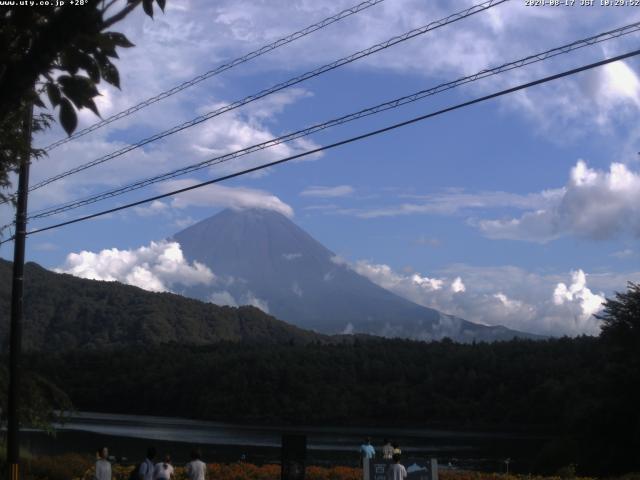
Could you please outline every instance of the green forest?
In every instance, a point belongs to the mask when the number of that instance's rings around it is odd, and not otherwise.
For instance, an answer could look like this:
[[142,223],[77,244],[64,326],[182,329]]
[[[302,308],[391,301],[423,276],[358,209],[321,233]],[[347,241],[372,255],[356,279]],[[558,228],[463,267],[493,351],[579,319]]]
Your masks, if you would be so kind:
[[[215,305],[169,293],[156,293],[116,282],[87,280],[46,270],[33,262],[25,265],[25,315],[23,345],[24,350],[53,351],[80,349],[88,350],[126,346],[157,345],[173,341],[186,344],[209,344],[221,341],[272,343],[290,342],[305,343],[312,341],[339,341],[322,335],[302,329],[279,320],[254,307],[247,306],[236,308]],[[0,259],[0,347],[7,344],[11,293],[11,262]]]
[[550,439],[540,453],[540,470],[554,471],[561,466],[576,462],[580,472],[590,474],[638,471],[639,431],[638,419],[640,370],[636,352],[633,359],[624,358],[602,338],[581,337],[542,341],[516,341],[488,344],[459,345],[448,341],[427,343],[398,340],[358,340],[349,345],[243,345],[227,342],[211,346],[164,345],[160,347],[93,352],[74,352],[29,356],[29,366],[67,391],[77,409],[123,413],[173,415],[214,420],[303,424],[346,424],[498,429],[549,434]]
[[[28,263],[24,342],[27,377],[23,418],[26,423],[40,425],[72,403],[75,409],[116,413],[165,415],[234,422],[439,427],[464,430],[479,429],[543,434],[549,438],[539,453],[539,471],[551,472],[574,462],[582,474],[607,474],[640,471],[640,287],[631,283],[627,292],[607,301],[601,336],[466,344],[445,340],[433,343],[362,336],[325,336],[293,327],[251,307],[220,307],[166,293],[152,293],[113,282],[89,281],[51,272]],[[8,275],[0,275],[0,305],[8,312],[9,290]],[[0,397],[5,398],[7,371],[0,367]],[[0,336],[6,340],[6,321],[1,322]],[[8,271],[10,263],[1,261],[0,270]]]

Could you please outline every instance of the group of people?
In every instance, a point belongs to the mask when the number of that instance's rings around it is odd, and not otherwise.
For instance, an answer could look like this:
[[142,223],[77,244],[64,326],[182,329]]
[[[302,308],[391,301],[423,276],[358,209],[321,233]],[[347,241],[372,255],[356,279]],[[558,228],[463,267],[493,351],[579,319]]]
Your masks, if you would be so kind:
[[[386,475],[389,480],[405,480],[407,476],[407,472],[405,468],[400,462],[402,453],[398,443],[389,441],[388,439],[384,439],[384,444],[382,448],[382,459],[393,463],[386,469]],[[363,480],[370,480],[370,475],[369,471],[370,465],[370,460],[375,458],[376,452],[371,442],[371,438],[367,437],[360,448],[360,459],[363,470]]]
[[[133,469],[129,480],[172,480],[174,475],[174,468],[169,454],[165,455],[164,459],[159,462],[155,462],[157,452],[154,447],[150,447],[144,460]],[[191,453],[191,460],[185,467],[185,472],[189,480],[205,480],[206,472],[206,465],[201,459],[201,454],[199,450],[195,449]],[[95,480],[113,480],[111,465],[108,459],[108,449],[104,447],[97,451],[97,459],[95,469]]]

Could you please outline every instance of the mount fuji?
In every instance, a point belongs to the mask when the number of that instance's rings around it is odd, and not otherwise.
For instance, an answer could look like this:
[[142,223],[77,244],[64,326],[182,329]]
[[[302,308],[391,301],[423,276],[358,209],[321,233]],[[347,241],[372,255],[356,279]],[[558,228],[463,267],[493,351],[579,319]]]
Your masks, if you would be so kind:
[[377,285],[337,260],[335,254],[318,242],[284,215],[271,210],[254,209],[236,210],[228,209],[189,227],[173,236],[173,240],[179,243],[187,260],[203,263],[213,271],[217,278],[214,285],[185,288],[182,294],[214,303],[236,305],[251,304],[290,324],[324,333],[358,333],[423,340],[437,340],[446,337],[462,342],[508,340],[514,338],[542,338],[535,335],[517,331],[501,326],[487,326],[474,323],[416,304]]

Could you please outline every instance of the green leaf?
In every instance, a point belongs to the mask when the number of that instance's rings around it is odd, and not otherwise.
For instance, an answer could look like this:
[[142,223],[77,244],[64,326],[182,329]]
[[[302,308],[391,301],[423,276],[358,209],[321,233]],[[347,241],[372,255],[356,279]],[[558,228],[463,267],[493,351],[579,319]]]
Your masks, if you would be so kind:
[[100,71],[98,66],[96,62],[93,57],[87,54],[83,54],[78,57],[78,63],[80,67],[86,71],[90,79],[95,83],[99,83],[100,79]]
[[77,118],[76,113],[70,101],[66,98],[62,98],[60,104],[60,112],[59,116],[60,122],[66,133],[70,136],[73,132],[77,126]]
[[46,86],[47,93],[50,103],[55,107],[60,104],[61,98],[60,91],[56,84],[51,83],[47,83]]
[[72,101],[77,108],[81,108],[87,105],[87,101],[100,94],[99,93],[94,83],[89,78],[82,76],[72,76],[63,75],[58,78],[58,82],[62,87],[62,93]]
[[74,76],[77,72],[79,67],[77,61],[77,53],[71,49],[69,49],[62,53],[60,57],[60,65],[62,69],[67,71]]
[[96,105],[93,99],[90,99],[86,101],[84,106],[87,108],[88,108],[97,116],[101,118],[100,114]]
[[120,88],[120,84],[119,73],[117,69],[110,61],[106,56],[102,54],[96,53],[95,57],[100,69],[103,79],[110,84]]
[[166,1],[167,0],[156,0],[157,2],[157,3],[163,12],[164,12]]
[[144,0],[142,1],[143,9],[146,14],[152,18],[153,18],[153,0]]
[[110,35],[111,32],[104,33],[100,33],[96,38],[96,44],[104,55],[114,58],[119,58],[116,49],[117,44],[113,36]]
[[113,46],[114,45],[119,47],[128,48],[136,46],[131,42],[128,39],[124,34],[117,32],[106,32],[102,35],[106,37],[112,42]]
[[46,106],[42,101],[39,96],[36,95],[34,99],[33,100],[34,105],[39,107],[42,108],[46,108]]

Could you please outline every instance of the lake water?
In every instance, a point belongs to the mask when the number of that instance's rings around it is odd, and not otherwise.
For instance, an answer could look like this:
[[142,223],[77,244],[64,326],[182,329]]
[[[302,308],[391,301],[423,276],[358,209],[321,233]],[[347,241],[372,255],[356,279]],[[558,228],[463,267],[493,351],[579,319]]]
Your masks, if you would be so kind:
[[466,432],[419,428],[391,428],[330,426],[318,427],[295,427],[246,425],[201,421],[178,418],[82,412],[73,416],[66,424],[57,426],[58,434],[53,438],[39,431],[23,432],[23,445],[35,454],[54,454],[72,451],[90,453],[105,444],[114,456],[137,459],[142,456],[148,445],[154,444],[160,452],[171,452],[176,459],[187,456],[193,445],[199,446],[208,461],[234,462],[242,458],[257,463],[275,462],[279,460],[282,433],[298,433],[307,435],[308,464],[327,464],[357,465],[358,448],[365,436],[371,436],[376,447],[380,448],[385,437],[400,443],[405,461],[437,457],[441,464],[462,468],[470,467],[496,471],[504,470],[504,459],[511,458],[511,469],[528,471],[532,461],[543,442],[543,438],[504,433]]

